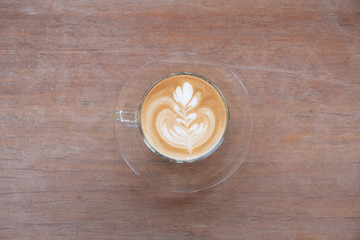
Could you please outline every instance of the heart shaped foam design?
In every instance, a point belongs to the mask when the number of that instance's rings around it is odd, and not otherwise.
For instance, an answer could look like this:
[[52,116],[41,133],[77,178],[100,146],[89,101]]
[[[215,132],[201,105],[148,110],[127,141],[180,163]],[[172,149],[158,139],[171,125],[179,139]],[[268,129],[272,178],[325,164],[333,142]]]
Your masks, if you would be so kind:
[[215,117],[212,111],[206,107],[196,108],[200,102],[201,98],[200,92],[193,94],[193,88],[190,83],[185,82],[182,88],[178,85],[173,93],[173,99],[167,98],[165,102],[167,107],[163,108],[156,117],[156,129],[163,140],[173,147],[187,150],[190,155],[195,148],[200,146],[206,142],[210,138],[214,131],[215,127]]

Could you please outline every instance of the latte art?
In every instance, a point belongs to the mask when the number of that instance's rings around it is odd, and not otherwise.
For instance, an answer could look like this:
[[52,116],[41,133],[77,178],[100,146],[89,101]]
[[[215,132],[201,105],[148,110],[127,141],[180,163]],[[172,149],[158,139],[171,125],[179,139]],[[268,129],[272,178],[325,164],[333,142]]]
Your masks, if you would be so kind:
[[[197,110],[197,112],[191,112],[199,103],[201,99],[201,93],[197,92],[194,96],[193,86],[188,82],[185,82],[182,88],[178,85],[173,93],[173,105],[168,107],[172,107],[174,111],[164,108],[158,115],[156,119],[156,128],[160,136],[172,146],[174,147],[188,150],[189,155],[191,155],[193,149],[203,144],[213,133],[215,125],[215,116],[209,108],[204,107]],[[197,124],[197,118],[201,119]]]
[[220,144],[223,138],[226,128],[228,119],[228,112],[225,100],[218,90],[208,81],[201,78],[199,76],[187,73],[172,75],[159,81],[147,92],[139,109],[140,123],[140,128],[144,136],[144,140],[151,149],[159,154],[176,161],[189,162],[202,158],[213,152]]

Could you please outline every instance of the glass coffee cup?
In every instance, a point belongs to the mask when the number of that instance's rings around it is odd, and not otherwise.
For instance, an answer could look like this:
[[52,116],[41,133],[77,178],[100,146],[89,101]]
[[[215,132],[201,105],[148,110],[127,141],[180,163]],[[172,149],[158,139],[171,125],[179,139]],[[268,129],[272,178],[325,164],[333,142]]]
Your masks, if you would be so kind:
[[214,152],[221,144],[225,136],[229,120],[229,110],[225,97],[217,87],[209,80],[204,77],[194,73],[183,72],[166,75],[151,85],[143,96],[142,100],[137,112],[128,112],[118,111],[119,120],[125,122],[130,122],[138,124],[139,130],[147,146],[155,153],[165,159],[179,163],[189,163],[206,158]]

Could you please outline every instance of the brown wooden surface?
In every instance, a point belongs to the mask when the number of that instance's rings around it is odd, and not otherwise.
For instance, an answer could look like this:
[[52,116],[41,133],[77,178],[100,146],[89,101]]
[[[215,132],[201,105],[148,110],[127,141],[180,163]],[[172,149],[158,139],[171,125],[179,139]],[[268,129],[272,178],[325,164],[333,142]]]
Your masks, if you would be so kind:
[[[205,1],[25,1],[1,0],[0,6],[0,239],[230,239],[360,239],[360,4],[359,0],[287,1],[283,0]],[[156,57],[176,51],[190,51],[209,56],[231,67],[242,79],[252,97],[255,121],[254,136],[249,157],[230,179],[212,189],[192,194],[167,193],[149,186],[131,172],[119,154],[112,121],[118,92],[128,78],[142,65]]]

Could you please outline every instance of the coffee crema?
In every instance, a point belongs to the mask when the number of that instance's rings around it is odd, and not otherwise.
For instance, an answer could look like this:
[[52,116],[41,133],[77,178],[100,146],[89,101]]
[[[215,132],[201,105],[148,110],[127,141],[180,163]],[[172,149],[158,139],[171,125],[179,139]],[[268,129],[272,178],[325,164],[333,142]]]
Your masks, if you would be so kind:
[[215,85],[205,78],[199,75],[192,73],[175,73],[162,78],[152,85],[147,91],[144,96],[138,112],[139,127],[145,142],[154,152],[170,160],[181,162],[192,162],[196,160],[204,158],[213,153],[222,142],[226,131],[229,119],[229,115],[228,106],[224,97],[220,91]]

